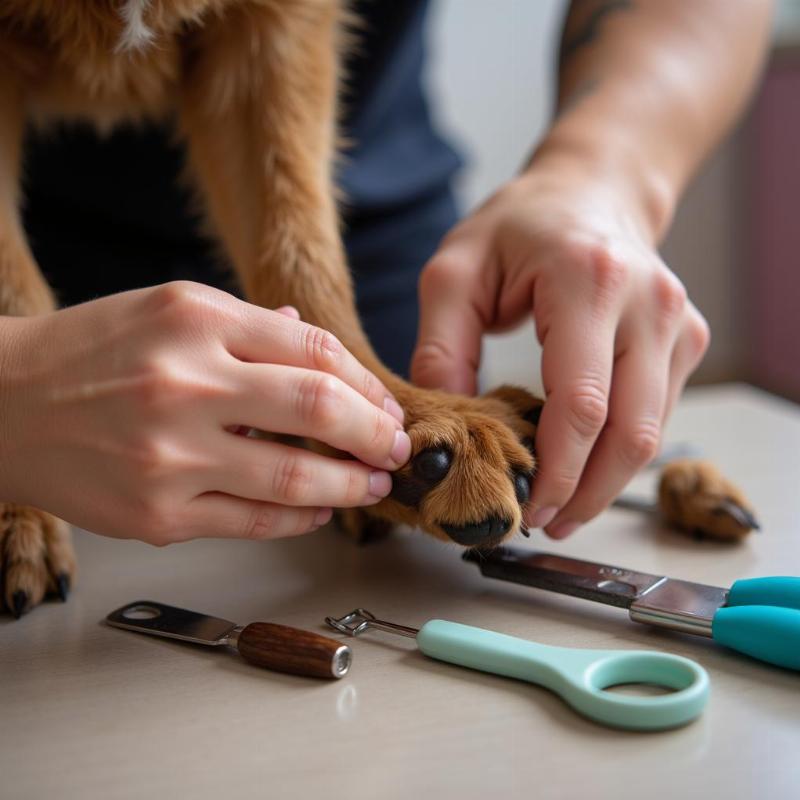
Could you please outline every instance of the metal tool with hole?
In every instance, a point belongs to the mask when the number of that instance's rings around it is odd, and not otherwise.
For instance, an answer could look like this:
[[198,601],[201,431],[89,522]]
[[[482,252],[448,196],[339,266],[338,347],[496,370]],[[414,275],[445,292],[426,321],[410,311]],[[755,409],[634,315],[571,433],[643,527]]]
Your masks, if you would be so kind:
[[105,621],[110,625],[128,630],[210,646],[229,646],[235,648],[247,661],[264,668],[287,673],[324,678],[340,678],[347,674],[352,662],[352,650],[334,639],[301,629],[273,623],[257,622],[244,626],[225,620],[147,600],[140,600],[121,607],[108,615]]
[[[327,617],[326,622],[334,628],[350,636],[358,636],[371,628],[415,639],[420,650],[427,656],[458,665],[538,684],[556,693],[575,710],[596,722],[612,727],[636,730],[661,730],[684,725],[698,716],[706,705],[709,693],[709,678],[704,669],[693,661],[676,655],[653,651],[594,650],[550,646],[479,628],[442,620],[430,620],[419,629],[381,620],[365,609],[357,609],[339,618]],[[617,694],[607,689],[621,684],[650,684],[674,691],[658,696],[637,696]]]
[[468,550],[462,558],[476,564],[485,576],[628,609],[631,620],[678,631],[712,638],[719,643],[757,659],[789,669],[800,670],[800,578],[788,576],[764,577],[737,581],[728,589],[630,570],[625,568],[503,545],[490,551]]

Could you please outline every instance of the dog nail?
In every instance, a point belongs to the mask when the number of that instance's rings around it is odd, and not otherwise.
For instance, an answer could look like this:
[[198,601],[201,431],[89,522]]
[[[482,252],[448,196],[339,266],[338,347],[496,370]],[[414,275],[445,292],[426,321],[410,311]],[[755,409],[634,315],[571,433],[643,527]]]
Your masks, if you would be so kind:
[[369,476],[368,487],[369,495],[376,499],[380,499],[385,497],[391,492],[392,486],[392,479],[388,472],[382,471],[372,471]]
[[516,499],[521,506],[525,506],[528,502],[530,498],[531,479],[529,474],[522,472],[517,472],[513,477]]
[[65,573],[60,573],[56,579],[57,592],[62,601],[66,601],[70,592],[71,584],[70,577]]
[[403,426],[404,421],[404,412],[402,408],[393,397],[387,396],[385,397],[383,405],[384,410],[392,416]]
[[564,521],[553,527],[551,530],[547,531],[548,536],[554,539],[563,539],[569,536],[578,528],[580,523],[569,521]]
[[539,509],[535,512],[530,520],[530,526],[536,528],[543,528],[551,522],[555,517],[559,509],[555,506],[550,506]]
[[319,527],[326,524],[331,520],[333,513],[332,508],[320,508],[317,513],[315,517],[313,522],[314,526]]
[[28,601],[27,593],[22,590],[17,590],[12,596],[12,612],[15,618],[19,619],[26,609]]
[[393,447],[390,454],[391,459],[396,465],[401,466],[407,462],[411,453],[411,442],[409,437],[402,429],[395,432]]

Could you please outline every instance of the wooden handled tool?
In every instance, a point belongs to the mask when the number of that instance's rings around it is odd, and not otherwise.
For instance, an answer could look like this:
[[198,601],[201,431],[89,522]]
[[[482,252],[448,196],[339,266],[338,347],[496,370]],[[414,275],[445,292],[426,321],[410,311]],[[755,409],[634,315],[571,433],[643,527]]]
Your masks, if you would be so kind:
[[109,625],[134,631],[211,646],[228,646],[236,648],[243,658],[260,667],[281,672],[323,678],[342,678],[348,671],[352,661],[352,650],[338,641],[309,631],[273,623],[255,622],[243,627],[229,621],[147,600],[126,604],[105,617]]

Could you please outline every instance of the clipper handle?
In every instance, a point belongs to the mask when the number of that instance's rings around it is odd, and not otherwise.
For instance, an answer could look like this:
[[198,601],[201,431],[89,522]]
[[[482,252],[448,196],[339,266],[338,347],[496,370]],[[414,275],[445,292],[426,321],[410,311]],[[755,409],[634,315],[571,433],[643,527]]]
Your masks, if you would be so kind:
[[309,631],[272,623],[257,622],[247,625],[239,634],[235,645],[244,659],[260,667],[293,674],[325,678],[341,678],[348,672],[352,659],[352,650],[340,642]]

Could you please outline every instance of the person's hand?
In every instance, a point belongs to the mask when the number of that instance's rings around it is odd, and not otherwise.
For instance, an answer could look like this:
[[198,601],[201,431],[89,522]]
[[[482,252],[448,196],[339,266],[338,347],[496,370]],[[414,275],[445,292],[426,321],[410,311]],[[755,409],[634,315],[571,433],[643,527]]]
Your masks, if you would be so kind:
[[[331,508],[375,504],[391,490],[391,471],[409,459],[411,442],[402,428],[402,411],[384,386],[329,333],[299,321],[295,310],[268,311],[199,284],[181,282],[116,295],[39,317],[0,319],[0,492],[2,500],[38,507],[96,533],[162,544],[203,536],[271,538],[304,533],[330,520]],[[270,441],[235,434],[241,427],[313,438],[355,456],[351,460],[333,458]]]
[[474,394],[483,332],[512,328],[532,313],[542,348],[542,375],[547,399],[536,435],[538,471],[525,521],[560,539],[602,511],[632,477],[657,452],[664,422],[688,378],[707,348],[710,333],[704,319],[686,297],[684,287],[659,257],[638,198],[627,195],[613,174],[575,159],[550,157],[534,165],[453,230],[424,269],[420,283],[421,320],[411,373],[416,384]]

